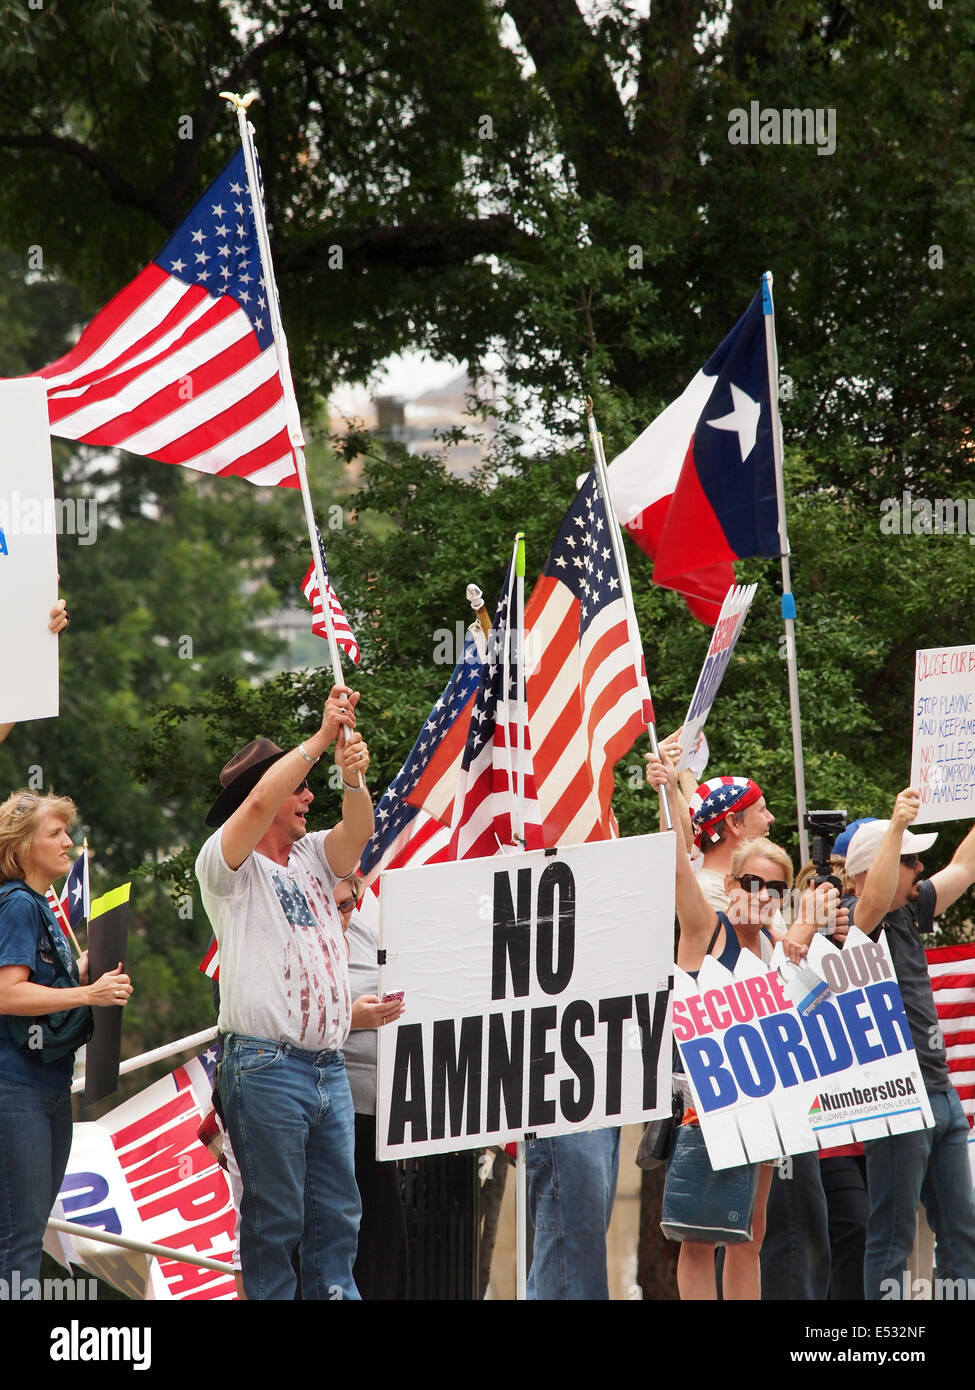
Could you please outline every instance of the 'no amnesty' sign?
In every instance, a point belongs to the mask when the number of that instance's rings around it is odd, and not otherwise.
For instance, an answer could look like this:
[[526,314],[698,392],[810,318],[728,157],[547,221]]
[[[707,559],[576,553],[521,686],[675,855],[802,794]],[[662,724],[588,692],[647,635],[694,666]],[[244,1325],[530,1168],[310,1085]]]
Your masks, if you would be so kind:
[[380,1029],[377,1140],[380,1159],[430,1154],[520,1139],[527,1133],[549,1136],[645,1120],[670,1113],[675,837],[668,833],[384,873],[381,891],[382,992],[405,991],[405,1013],[395,1028]]

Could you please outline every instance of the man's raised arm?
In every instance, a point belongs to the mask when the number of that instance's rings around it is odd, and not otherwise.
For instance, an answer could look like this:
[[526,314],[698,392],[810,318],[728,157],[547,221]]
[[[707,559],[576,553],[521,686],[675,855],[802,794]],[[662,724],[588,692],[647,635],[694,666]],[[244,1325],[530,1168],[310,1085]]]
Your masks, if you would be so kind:
[[335,739],[340,727],[355,728],[354,708],[358,701],[358,694],[343,686],[334,686],[325,704],[321,725],[317,732],[273,763],[245,800],[224,824],[221,837],[221,848],[226,865],[235,870],[245,861],[269,829],[277,811],[307,776],[310,766],[318,760]]

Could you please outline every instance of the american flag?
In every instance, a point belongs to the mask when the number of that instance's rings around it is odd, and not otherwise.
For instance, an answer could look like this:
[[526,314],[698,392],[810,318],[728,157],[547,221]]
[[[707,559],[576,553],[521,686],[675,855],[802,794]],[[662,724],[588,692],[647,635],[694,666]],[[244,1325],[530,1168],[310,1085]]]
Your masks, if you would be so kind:
[[[337,644],[358,666],[360,658],[360,649],[329,578],[321,533],[316,530],[321,566],[326,585],[330,610]],[[309,565],[302,583],[302,591],[312,608],[312,631],[327,641],[327,630],[313,560]]]
[[238,151],[163,248],[159,255],[88,324],[75,348],[37,374],[47,382],[51,433],[94,446],[125,448],[132,453],[218,475],[240,475],[255,483],[298,486],[297,473],[288,431],[285,399],[268,307],[268,281],[260,256],[243,151]]
[[636,677],[620,579],[594,471],[590,473],[565,517],[525,612],[528,661],[527,696],[535,782],[546,847],[608,838],[616,832],[611,810],[615,763],[627,752],[652,716],[645,676]]
[[513,819],[516,791],[516,775],[520,772],[520,816],[525,849],[543,847],[524,703],[517,700],[518,676],[523,623],[513,596],[515,563],[514,558],[500,595],[478,693],[472,714],[455,799],[449,858],[458,859],[495,855],[502,846],[514,844],[515,830]]
[[214,935],[206,952],[197,968],[209,978],[219,981],[219,947]]
[[942,1027],[950,1080],[957,1091],[971,1127],[975,1127],[975,944],[927,948],[926,953],[937,1015]]
[[[378,885],[379,874],[387,869],[449,860],[451,810],[468,728],[480,680],[481,661],[474,638],[468,632],[462,654],[447,685],[424,724],[411,753],[376,807],[376,828],[361,858],[360,872],[366,885]],[[438,816],[411,803],[421,782],[428,786],[432,803],[441,809]],[[438,770],[431,782],[426,779],[435,755]]]

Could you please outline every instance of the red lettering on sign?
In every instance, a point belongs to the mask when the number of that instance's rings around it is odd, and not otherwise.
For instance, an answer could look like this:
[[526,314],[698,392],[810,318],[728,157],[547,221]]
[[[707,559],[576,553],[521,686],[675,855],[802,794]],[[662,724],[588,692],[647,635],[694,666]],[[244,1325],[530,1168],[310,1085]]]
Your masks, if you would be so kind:
[[218,1237],[222,1236],[233,1242],[236,1226],[236,1214],[231,1206],[225,1213],[202,1224],[190,1227],[173,1236],[159,1242],[175,1249],[181,1249],[190,1246],[203,1253],[209,1251]]
[[704,994],[703,998],[708,1013],[716,1028],[720,1029],[727,1028],[730,1024],[731,1020],[727,1009],[725,992],[717,989],[711,989]]
[[164,1195],[154,1201],[138,1204],[138,1211],[143,1220],[149,1220],[175,1210],[183,1219],[190,1221],[208,1216],[222,1208],[227,1203],[227,1178],[219,1168],[190,1185],[176,1190],[171,1189]]
[[687,1014],[686,1004],[682,1001],[674,998],[672,1006],[672,1013],[675,1038],[679,1042],[685,1042],[691,1040],[694,1036],[694,1028]]
[[707,1018],[702,1001],[700,996],[691,996],[686,1002],[695,1026],[695,1030],[698,1035],[710,1034],[713,1030]]
[[756,1018],[774,1014],[777,1010],[766,979],[762,977],[750,977],[744,982],[754,1005]]
[[174,1099],[112,1135],[113,1146],[118,1150],[125,1148],[155,1130],[164,1126],[181,1114],[195,1108],[195,1101],[191,1091],[185,1090]]

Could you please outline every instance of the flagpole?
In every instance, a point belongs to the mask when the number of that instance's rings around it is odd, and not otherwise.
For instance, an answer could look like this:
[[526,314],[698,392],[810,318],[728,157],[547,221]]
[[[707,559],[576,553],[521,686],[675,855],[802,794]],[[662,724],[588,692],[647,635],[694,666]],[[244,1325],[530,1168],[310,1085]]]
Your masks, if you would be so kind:
[[[257,94],[251,93],[241,97],[228,91],[219,94],[235,107],[247,173],[256,232],[265,275],[268,309],[284,398],[290,442],[296,467],[315,573],[322,605],[334,685],[345,685],[318,541],[318,533],[308,483],[304,452],[304,439],[294,390],[286,337],[281,317],[263,203],[257,176],[257,163],[252,129],[245,113]],[[364,785],[360,771],[357,775],[359,788]],[[343,736],[347,740],[348,729]]]
[[806,802],[795,640],[796,607],[791,582],[790,550],[787,533],[784,491],[784,454],[781,423],[778,406],[778,383],[779,375],[771,272],[764,272],[762,279],[762,294],[771,415],[773,453],[775,472],[783,590],[781,602],[781,611],[785,628],[786,652],[795,776],[800,859],[804,865],[809,859],[809,845],[806,824]]
[[[519,718],[515,720],[515,739],[528,748],[527,730],[521,726],[522,711],[527,724],[527,706],[525,697],[526,663],[524,620],[524,606],[525,552],[524,533],[518,532],[515,539],[513,560],[518,626],[515,631],[517,674],[517,687],[516,696]],[[518,1301],[527,1301],[527,1176],[525,1143],[522,1139],[516,1143],[516,1297]],[[514,813],[518,821],[513,838],[520,841],[524,850],[524,767],[517,755],[519,750],[516,743],[515,752]],[[510,642],[513,624],[508,620],[508,637]]]
[[[638,688],[643,692],[643,715],[652,751],[655,757],[659,755],[654,715],[633,601],[627,562],[620,529],[612,503],[610,488],[601,435],[595,422],[592,398],[587,396],[586,403],[589,436],[594,456],[598,486],[602,499],[614,555],[620,579],[626,614],[628,636]],[[658,793],[664,826],[667,831],[674,829],[668,800],[662,788]]]

